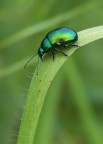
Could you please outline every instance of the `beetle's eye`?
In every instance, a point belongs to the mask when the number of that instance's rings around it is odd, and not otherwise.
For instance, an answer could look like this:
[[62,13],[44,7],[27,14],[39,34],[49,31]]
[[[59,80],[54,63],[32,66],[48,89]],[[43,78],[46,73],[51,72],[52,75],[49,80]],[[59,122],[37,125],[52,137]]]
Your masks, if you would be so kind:
[[40,48],[39,51],[39,56],[42,57],[44,53],[44,52],[43,48]]
[[44,51],[41,47],[40,49],[40,53],[43,53]]

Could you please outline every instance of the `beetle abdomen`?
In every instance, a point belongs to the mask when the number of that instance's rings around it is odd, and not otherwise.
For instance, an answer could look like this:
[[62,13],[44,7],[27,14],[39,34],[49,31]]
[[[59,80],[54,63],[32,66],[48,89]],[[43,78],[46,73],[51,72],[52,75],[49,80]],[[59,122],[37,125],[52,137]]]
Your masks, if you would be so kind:
[[76,32],[74,30],[67,28],[61,28],[54,30],[47,34],[47,37],[51,45],[57,46],[55,45],[59,46],[62,46],[64,44],[73,42],[77,41],[78,37]]

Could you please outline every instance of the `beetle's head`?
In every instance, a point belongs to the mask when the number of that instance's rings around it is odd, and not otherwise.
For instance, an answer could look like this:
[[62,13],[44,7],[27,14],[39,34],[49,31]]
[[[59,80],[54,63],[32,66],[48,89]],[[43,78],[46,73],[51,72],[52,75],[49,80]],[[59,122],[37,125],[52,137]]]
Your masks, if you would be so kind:
[[42,47],[41,46],[38,50],[38,54],[41,60],[42,60],[42,58],[45,52],[44,51]]

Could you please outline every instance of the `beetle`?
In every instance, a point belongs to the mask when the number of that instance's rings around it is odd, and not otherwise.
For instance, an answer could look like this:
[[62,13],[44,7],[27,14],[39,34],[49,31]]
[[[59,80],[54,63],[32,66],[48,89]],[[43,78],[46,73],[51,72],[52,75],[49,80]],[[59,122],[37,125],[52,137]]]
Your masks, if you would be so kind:
[[31,61],[31,59],[37,55],[38,55],[38,59],[37,68],[38,66],[40,58],[43,62],[43,56],[50,51],[51,51],[51,52],[53,56],[53,61],[55,57],[55,51],[57,51],[61,53],[65,56],[69,56],[60,49],[64,47],[74,46],[72,47],[77,47],[79,46],[74,43],[78,40],[78,36],[77,31],[76,33],[73,29],[65,27],[61,27],[63,28],[58,28],[53,30],[48,33],[47,34],[42,41],[39,49],[38,50],[37,54],[32,57],[25,65],[24,68],[25,68],[27,64]]

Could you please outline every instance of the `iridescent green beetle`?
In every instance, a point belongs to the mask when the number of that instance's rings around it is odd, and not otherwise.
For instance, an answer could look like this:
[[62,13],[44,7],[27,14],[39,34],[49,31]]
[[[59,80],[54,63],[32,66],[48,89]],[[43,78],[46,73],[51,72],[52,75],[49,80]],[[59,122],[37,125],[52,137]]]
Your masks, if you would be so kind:
[[[37,53],[36,55],[38,55],[38,61],[37,68],[38,66],[40,58],[43,62],[43,58],[44,54],[45,54],[49,51],[51,51],[53,56],[53,61],[55,57],[55,51],[57,51],[61,53],[65,56],[69,56],[62,51],[60,49],[64,47],[75,46],[73,47],[78,47],[78,45],[73,44],[78,40],[78,36],[76,32],[73,30],[69,28],[64,28],[66,27],[62,28],[55,29],[49,32],[45,37],[41,43],[40,48],[39,48]],[[26,63],[25,68],[27,64],[35,55],[34,55],[34,56]]]

